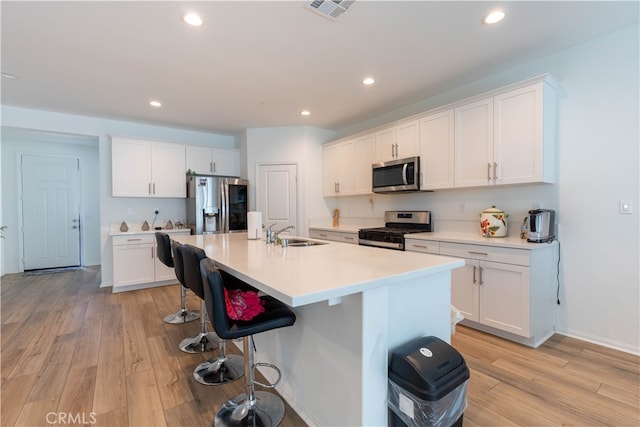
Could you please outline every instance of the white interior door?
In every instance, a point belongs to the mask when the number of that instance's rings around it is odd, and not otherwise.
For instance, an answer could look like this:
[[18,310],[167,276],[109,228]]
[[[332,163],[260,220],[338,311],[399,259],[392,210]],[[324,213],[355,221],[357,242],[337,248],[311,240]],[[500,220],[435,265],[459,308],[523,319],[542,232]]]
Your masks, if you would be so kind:
[[79,178],[79,160],[75,158],[31,155],[22,155],[22,198],[24,269],[26,270],[61,267],[80,265]]
[[290,225],[297,227],[297,166],[294,164],[277,164],[273,165],[258,165],[258,178],[256,200],[257,198],[257,210],[262,212],[264,225],[268,226],[275,223],[274,230],[280,229]]

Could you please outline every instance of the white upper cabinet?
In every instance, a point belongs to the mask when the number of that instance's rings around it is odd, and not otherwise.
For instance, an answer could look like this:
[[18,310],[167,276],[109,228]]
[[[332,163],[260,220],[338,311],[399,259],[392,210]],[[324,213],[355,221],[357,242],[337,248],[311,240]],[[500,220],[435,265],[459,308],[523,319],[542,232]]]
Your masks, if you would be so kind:
[[325,147],[323,150],[323,195],[326,197],[348,195],[354,194],[354,145],[353,141],[347,141],[341,143]]
[[353,178],[354,180],[353,188],[354,194],[362,195],[372,193],[372,165],[375,160],[375,135],[371,134],[357,138],[354,142],[354,158],[351,166],[354,172]]
[[374,161],[375,142],[375,135],[371,134],[354,139],[329,145],[323,147],[323,196],[328,197],[367,194],[372,193],[371,172],[371,166]]
[[485,186],[491,184],[493,163],[493,98],[488,98],[459,107],[455,109],[455,187],[462,187]]
[[421,189],[426,190],[453,188],[454,184],[454,110],[447,110],[442,112],[430,115],[420,120],[420,153]]
[[543,82],[535,84],[501,94],[494,97],[494,161],[497,165],[495,184],[512,184],[542,182],[553,183],[555,179],[554,132],[553,120],[555,113],[555,95],[551,87]]
[[455,187],[465,187],[547,182],[551,183],[555,181],[554,133],[555,95],[551,85],[544,81],[501,93],[491,97],[455,108]]
[[[420,189],[427,190],[536,183],[553,183],[555,179],[555,79],[547,74],[475,97],[453,103],[424,113],[415,119],[384,127],[366,136],[344,142],[336,142],[326,145],[323,188],[325,196],[364,194],[371,193],[371,163],[420,156]],[[338,153],[338,144],[352,144]]]
[[240,176],[240,155],[239,150],[229,149],[224,149],[202,146],[193,146],[191,145],[186,147],[186,167],[197,174],[210,175],[216,175],[238,177]]
[[185,145],[130,138],[112,137],[112,196],[117,197],[169,197],[182,198],[186,197],[185,172]]
[[388,160],[400,159],[419,155],[419,146],[420,142],[419,133],[419,120],[415,120],[384,129],[375,133],[375,158],[376,162],[380,162]]

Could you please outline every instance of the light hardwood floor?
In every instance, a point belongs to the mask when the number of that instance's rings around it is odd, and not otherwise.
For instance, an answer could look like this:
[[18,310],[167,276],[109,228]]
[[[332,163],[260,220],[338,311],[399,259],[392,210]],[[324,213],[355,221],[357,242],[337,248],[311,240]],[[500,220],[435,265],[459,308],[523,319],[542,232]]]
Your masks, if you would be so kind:
[[[192,377],[193,368],[212,354],[196,355],[183,353],[176,348],[180,339],[198,333],[199,321],[183,325],[167,325],[162,320],[165,314],[177,311],[179,303],[179,285],[115,294],[99,287],[99,271],[91,268],[40,275],[12,274],[1,278],[1,355],[2,398],[0,426],[86,425],[107,426],[205,426],[210,424],[218,407],[230,397],[243,391],[242,381],[216,388],[200,385]],[[556,335],[538,349],[530,349],[459,325],[451,343],[463,354],[471,371],[468,394],[469,405],[464,417],[464,426],[542,426],[551,425],[640,426],[639,393],[639,357]],[[305,426],[304,422],[288,406],[282,427]],[[197,297],[189,297],[189,307],[199,308]]]

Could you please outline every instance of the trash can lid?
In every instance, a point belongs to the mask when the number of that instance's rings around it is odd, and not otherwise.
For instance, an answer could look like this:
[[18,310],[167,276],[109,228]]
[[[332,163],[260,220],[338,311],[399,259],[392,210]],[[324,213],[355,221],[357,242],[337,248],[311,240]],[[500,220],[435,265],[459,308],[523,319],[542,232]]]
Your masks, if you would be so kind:
[[414,339],[396,348],[391,355],[388,375],[391,381],[423,400],[432,401],[437,400],[446,395],[469,378],[469,371],[461,354],[451,346],[437,337],[431,336]]

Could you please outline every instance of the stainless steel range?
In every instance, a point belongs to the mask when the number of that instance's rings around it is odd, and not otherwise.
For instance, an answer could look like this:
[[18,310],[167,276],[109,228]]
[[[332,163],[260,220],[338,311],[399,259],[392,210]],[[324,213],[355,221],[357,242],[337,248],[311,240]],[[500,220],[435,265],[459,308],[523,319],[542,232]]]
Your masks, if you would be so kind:
[[384,219],[386,227],[359,229],[359,244],[362,245],[380,247],[405,251],[405,235],[413,233],[428,232],[432,231],[430,211],[386,211]]

